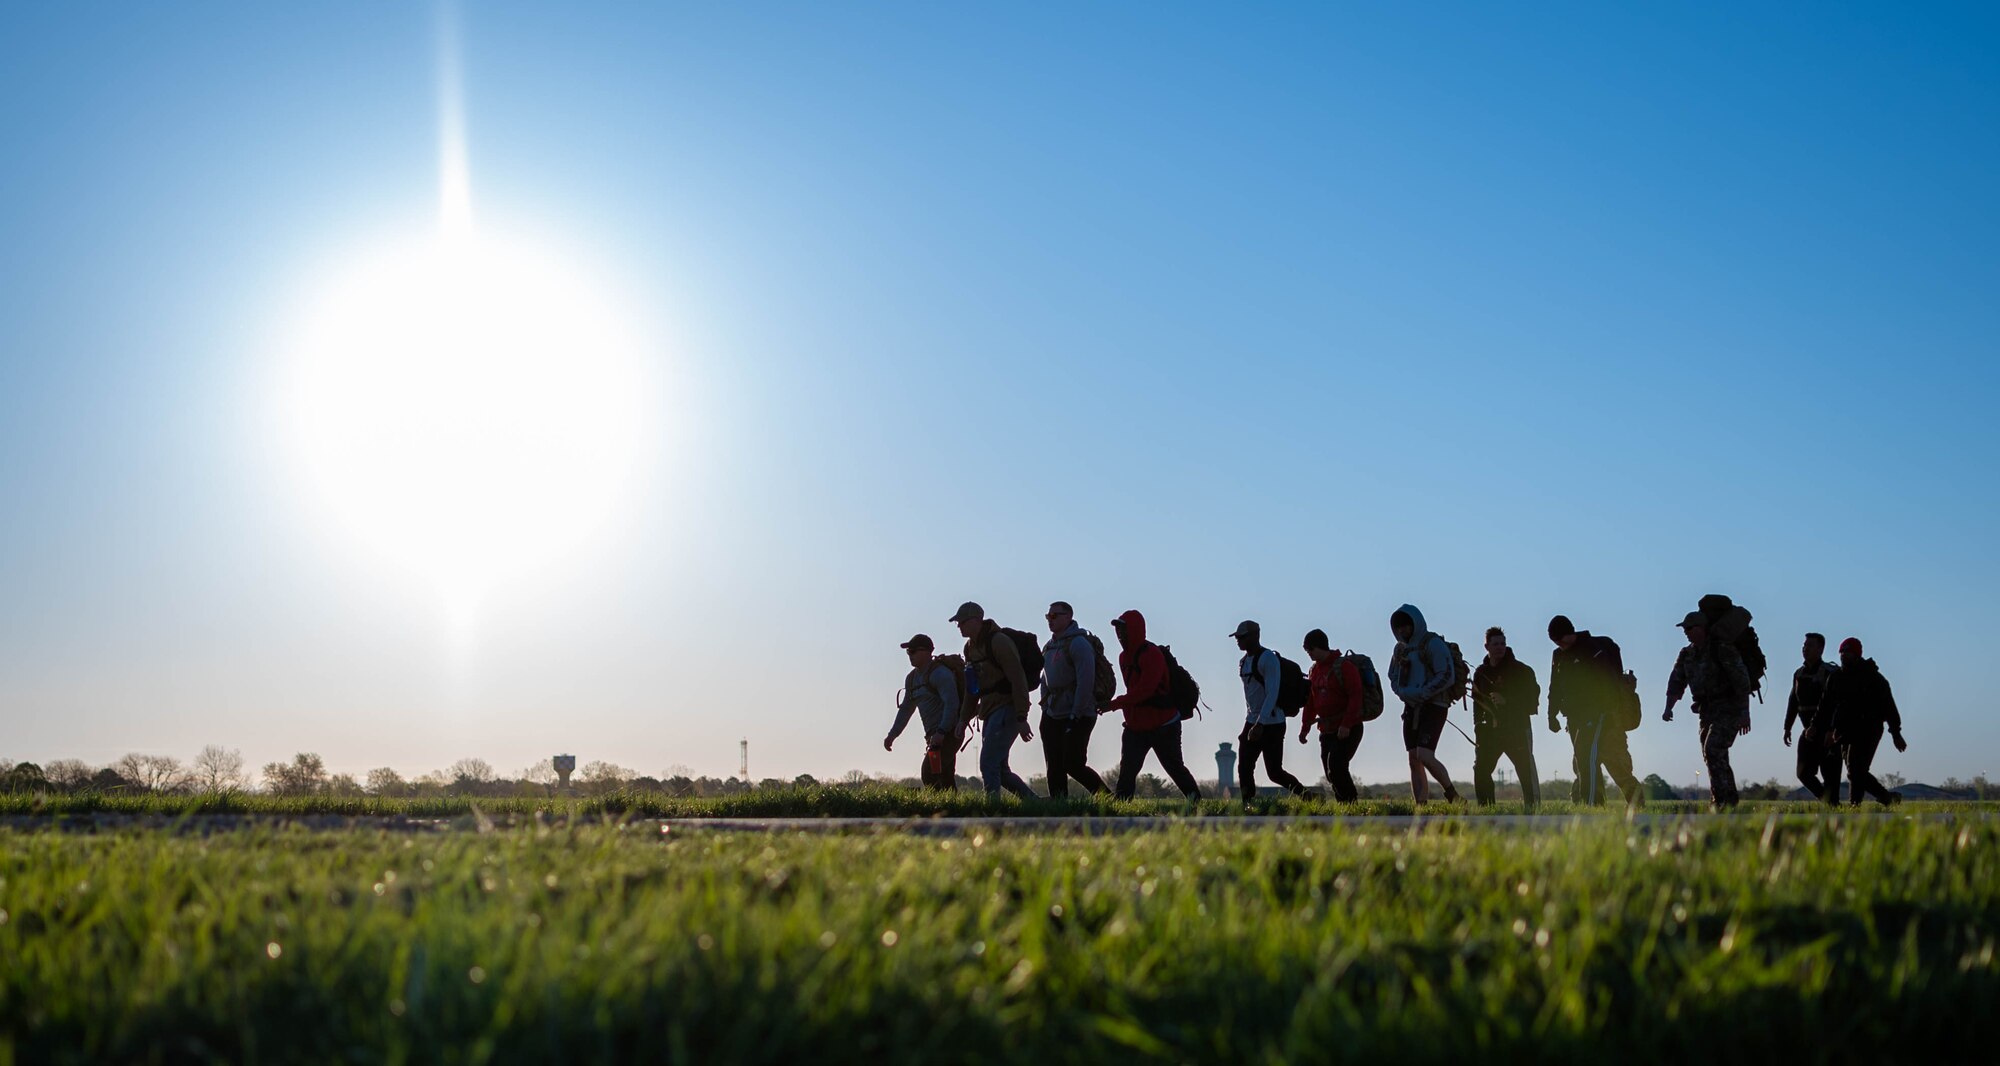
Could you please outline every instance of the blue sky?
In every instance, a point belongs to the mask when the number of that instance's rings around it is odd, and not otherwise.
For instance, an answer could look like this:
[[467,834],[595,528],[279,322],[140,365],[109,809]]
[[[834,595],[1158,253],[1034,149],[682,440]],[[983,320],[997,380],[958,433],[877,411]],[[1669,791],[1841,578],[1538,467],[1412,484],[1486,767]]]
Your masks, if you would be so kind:
[[[1683,614],[1704,591],[1727,591],[1752,608],[1780,672],[1806,629],[1863,637],[1901,693],[1912,751],[1877,764],[1925,780],[1999,769],[2000,732],[1984,670],[1999,579],[1994,468],[2000,233],[2000,14],[1982,5],[1733,5],[1725,9],[1093,5],[663,8],[469,4],[458,19],[471,181],[479,220],[549,235],[587,260],[650,327],[653,450],[609,529],[565,562],[495,590],[463,633],[444,623],[435,590],[325,529],[286,455],[269,385],[329,264],[359,240],[437,225],[439,39],[431,11],[405,5],[221,6],[13,6],[0,15],[0,144],[0,604],[0,755],[41,760],[236,745],[256,762],[316,749],[337,769],[420,771],[478,754],[509,771],[560,749],[641,769],[728,772],[748,736],[754,776],[914,770],[916,751],[880,751],[905,639],[970,597],[1022,627],[1061,597],[1096,625],[1137,606],[1205,683],[1213,713],[1188,733],[1194,766],[1241,723],[1228,630],[1253,616],[1288,654],[1308,627],[1383,657],[1389,611],[1410,600],[1468,649],[1495,623],[1545,672],[1550,613],[1618,638],[1656,710]],[[1700,762],[1687,718],[1633,734],[1637,769],[1688,782]],[[1790,778],[1770,705],[1737,752],[1740,773]],[[1386,728],[1360,749],[1365,778],[1401,778],[1401,747]],[[1465,777],[1470,746],[1448,741],[1440,755]],[[1542,733],[1542,763],[1560,766],[1567,745]],[[1093,759],[1116,760],[1116,728],[1102,729]]]

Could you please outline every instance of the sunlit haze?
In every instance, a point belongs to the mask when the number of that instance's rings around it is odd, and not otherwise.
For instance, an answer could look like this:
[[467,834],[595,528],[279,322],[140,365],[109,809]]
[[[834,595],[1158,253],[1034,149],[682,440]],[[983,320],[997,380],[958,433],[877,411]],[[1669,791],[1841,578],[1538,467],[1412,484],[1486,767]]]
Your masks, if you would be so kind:
[[[1631,746],[1638,773],[1689,785],[1701,766],[1693,723],[1657,721],[1684,611],[1723,591],[1754,611],[1778,693],[1734,751],[1743,780],[1792,779],[1781,696],[1805,631],[1862,638],[1898,691],[1911,748],[1875,765],[1923,782],[2000,770],[2000,719],[1982,670],[1995,640],[2000,282],[2000,14],[1992,7],[1651,9],[1612,5],[1465,6],[686,8],[467,5],[452,21],[423,6],[13,6],[0,15],[12,56],[0,74],[0,399],[0,759],[43,761],[239,747],[252,766],[317,751],[334,772],[426,772],[477,755],[508,775],[561,751],[652,773],[733,774],[747,738],[752,779],[916,773],[916,744],[882,750],[912,633],[960,645],[947,615],[970,598],[1004,624],[1037,631],[1056,598],[1109,642],[1113,616],[1136,607],[1202,683],[1209,711],[1186,729],[1187,760],[1203,779],[1244,720],[1230,631],[1245,617],[1294,658],[1308,628],[1387,660],[1390,612],[1408,601],[1471,653],[1494,624],[1546,675],[1552,613],[1619,640],[1648,704]],[[1407,780],[1403,748],[1388,728],[1354,762],[1365,781]],[[1563,772],[1568,749],[1537,722],[1545,776]],[[1472,747],[1447,729],[1439,757],[1466,775]],[[1091,761],[1115,762],[1119,737],[1107,722]]]

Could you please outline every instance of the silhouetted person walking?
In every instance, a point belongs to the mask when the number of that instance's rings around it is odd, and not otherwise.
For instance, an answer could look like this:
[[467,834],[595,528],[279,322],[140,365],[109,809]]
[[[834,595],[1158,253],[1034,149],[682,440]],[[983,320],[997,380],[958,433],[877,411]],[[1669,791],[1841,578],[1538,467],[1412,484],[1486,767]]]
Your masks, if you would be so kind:
[[1126,693],[1109,701],[1105,709],[1122,710],[1125,719],[1121,742],[1121,754],[1116,797],[1129,800],[1135,794],[1137,777],[1149,753],[1156,755],[1164,771],[1189,800],[1201,798],[1193,773],[1185,765],[1182,748],[1182,709],[1174,705],[1171,669],[1166,651],[1148,639],[1144,615],[1130,609],[1112,622],[1121,647],[1118,666],[1125,680]]
[[1533,810],[1539,803],[1539,783],[1534,756],[1531,717],[1539,711],[1541,688],[1533,670],[1515,657],[1501,628],[1492,626],[1485,634],[1486,658],[1475,671],[1472,682],[1476,749],[1474,771],[1475,797],[1481,806],[1495,803],[1494,769],[1503,755],[1510,760],[1521,782],[1525,807]]
[[1699,611],[1688,613],[1681,624],[1689,644],[1680,651],[1669,680],[1667,706],[1662,720],[1671,721],[1673,708],[1685,691],[1692,690],[1694,707],[1700,722],[1700,739],[1704,762],[1710,776],[1712,804],[1718,810],[1735,807],[1741,800],[1728,754],[1737,736],[1748,734],[1751,728],[1749,702],[1752,680],[1739,652],[1730,642],[1709,639],[1707,618]]
[[1824,661],[1825,637],[1818,633],[1806,633],[1802,647],[1803,663],[1794,673],[1786,711],[1783,740],[1787,746],[1793,746],[1793,728],[1795,721],[1803,727],[1796,748],[1796,771],[1799,781],[1816,797],[1836,806],[1840,802],[1841,754],[1839,747],[1830,740],[1830,721],[1823,717],[1822,708],[1827,687],[1838,668],[1834,664]]
[[1831,716],[1832,740],[1844,750],[1853,806],[1859,806],[1866,794],[1886,805],[1901,802],[1901,794],[1887,790],[1870,771],[1886,725],[1898,753],[1907,750],[1901,719],[1890,685],[1873,660],[1864,658],[1861,641],[1850,636],[1840,646],[1841,667],[1830,679],[1822,706],[1822,714]]
[[1279,691],[1282,681],[1282,667],[1277,653],[1261,645],[1261,628],[1255,621],[1244,620],[1232,634],[1243,655],[1238,666],[1246,701],[1246,724],[1240,736],[1239,787],[1245,804],[1256,798],[1255,766],[1261,756],[1274,783],[1301,797],[1308,795],[1306,787],[1283,767],[1285,736],[1285,715],[1279,704]]
[[[1030,682],[1020,641],[985,616],[983,608],[975,602],[963,603],[951,618],[966,639],[965,650],[969,687],[973,687],[976,713],[983,723],[980,768],[984,788],[990,798],[997,798],[1003,789],[1025,800],[1036,796],[1009,764],[1010,749],[1017,740],[1033,739],[1028,721]],[[1024,635],[1028,653],[1039,659],[1039,650],[1031,636]],[[1033,673],[1038,684],[1041,671],[1036,663]]]
[[1600,767],[1618,784],[1628,807],[1640,804],[1644,795],[1633,769],[1626,732],[1615,716],[1624,683],[1623,655],[1615,640],[1577,629],[1565,615],[1555,615],[1550,621],[1547,634],[1558,647],[1552,657],[1549,689],[1550,731],[1561,729],[1558,715],[1566,718],[1573,751],[1573,801],[1600,806],[1606,799]]
[[1362,677],[1355,663],[1331,649],[1328,635],[1316,628],[1305,635],[1302,648],[1313,663],[1308,679],[1309,695],[1301,716],[1300,741],[1304,744],[1315,722],[1319,727],[1321,765],[1337,801],[1352,802],[1358,799],[1358,789],[1351,775],[1351,761],[1363,736],[1364,687]]
[[1419,805],[1428,801],[1428,777],[1437,779],[1448,802],[1458,802],[1461,798],[1453,786],[1447,769],[1435,755],[1452,704],[1463,694],[1452,692],[1454,682],[1459,681],[1456,664],[1446,640],[1428,629],[1422,612],[1407,603],[1391,615],[1391,628],[1397,642],[1388,670],[1389,687],[1403,703],[1403,735],[1411,776],[1413,801]]
[[1051,603],[1045,618],[1052,635],[1043,650],[1041,741],[1045,757],[1050,798],[1067,797],[1069,779],[1073,779],[1093,794],[1109,791],[1101,776],[1088,765],[1089,744],[1100,709],[1095,696],[1103,686],[1097,672],[1100,648],[1089,633],[1075,621],[1073,609],[1064,600]]
[[893,750],[893,744],[904,730],[914,713],[920,716],[925,738],[926,750],[920,773],[923,786],[950,791],[956,790],[955,760],[960,734],[961,699],[959,675],[944,661],[947,657],[935,656],[933,640],[927,635],[918,633],[902,645],[911,665],[898,706],[898,714],[884,741],[885,750]]

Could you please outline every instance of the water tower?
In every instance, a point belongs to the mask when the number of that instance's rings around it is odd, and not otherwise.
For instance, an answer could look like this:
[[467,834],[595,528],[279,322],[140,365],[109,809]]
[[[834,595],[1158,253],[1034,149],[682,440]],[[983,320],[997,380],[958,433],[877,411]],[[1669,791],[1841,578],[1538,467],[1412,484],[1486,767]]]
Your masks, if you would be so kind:
[[566,794],[570,791],[570,777],[576,767],[576,757],[567,753],[554,756],[552,763],[554,769],[558,776],[558,788],[561,793]]

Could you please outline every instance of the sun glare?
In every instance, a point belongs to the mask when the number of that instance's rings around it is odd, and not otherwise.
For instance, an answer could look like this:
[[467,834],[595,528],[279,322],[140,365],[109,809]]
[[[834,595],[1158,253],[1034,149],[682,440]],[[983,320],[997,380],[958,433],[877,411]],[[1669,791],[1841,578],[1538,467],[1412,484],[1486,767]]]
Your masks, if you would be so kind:
[[366,256],[331,280],[307,318],[290,388],[290,418],[303,470],[336,521],[369,546],[432,582],[454,607],[464,607],[497,580],[575,549],[607,518],[626,487],[639,451],[642,388],[639,354],[628,323],[568,262],[526,244],[459,229]]

